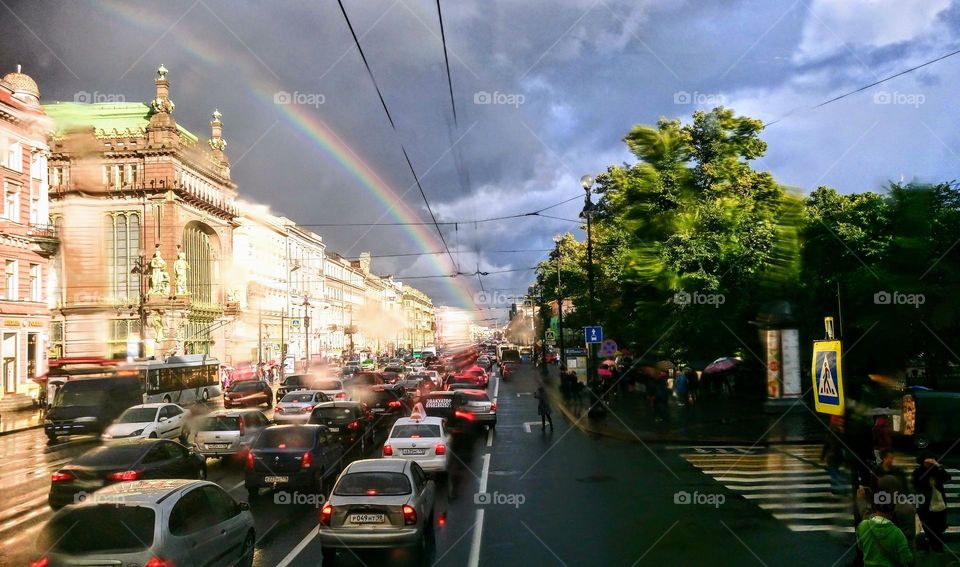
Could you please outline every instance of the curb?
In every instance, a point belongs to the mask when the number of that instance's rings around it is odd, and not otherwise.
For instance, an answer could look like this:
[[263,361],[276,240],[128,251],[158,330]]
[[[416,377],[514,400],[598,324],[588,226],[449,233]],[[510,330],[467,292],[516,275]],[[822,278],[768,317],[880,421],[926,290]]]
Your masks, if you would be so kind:
[[8,430],[0,431],[0,437],[6,436],[25,431],[28,431],[43,428],[43,423],[35,425]]
[[752,446],[793,445],[819,443],[820,439],[790,438],[782,440],[762,440],[726,437],[694,438],[665,435],[666,436],[643,436],[627,431],[621,431],[617,428],[611,427],[594,427],[589,423],[590,417],[578,417],[556,396],[554,392],[550,391],[552,401],[571,425],[588,434],[604,437],[637,444],[662,444],[719,445],[747,445]]

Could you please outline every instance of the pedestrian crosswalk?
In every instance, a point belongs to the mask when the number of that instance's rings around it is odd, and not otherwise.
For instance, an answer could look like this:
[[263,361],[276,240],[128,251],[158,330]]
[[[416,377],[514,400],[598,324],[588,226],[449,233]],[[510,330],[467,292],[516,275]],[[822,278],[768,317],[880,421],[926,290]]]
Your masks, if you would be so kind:
[[[853,533],[853,504],[851,496],[833,494],[830,490],[830,479],[825,466],[820,460],[821,445],[785,445],[766,447],[681,447],[681,456],[692,465],[721,484],[730,491],[753,503],[796,532],[820,532]],[[948,502],[960,502],[960,470],[947,468],[954,481],[946,485]],[[948,533],[960,533],[960,508],[950,515]],[[896,464],[910,472],[917,464],[907,455],[897,455]]]

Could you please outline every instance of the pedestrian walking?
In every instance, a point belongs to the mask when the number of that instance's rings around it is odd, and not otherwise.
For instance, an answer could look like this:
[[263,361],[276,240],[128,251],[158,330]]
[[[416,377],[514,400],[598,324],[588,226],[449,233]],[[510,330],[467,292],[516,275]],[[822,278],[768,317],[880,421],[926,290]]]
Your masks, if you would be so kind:
[[943,536],[947,528],[947,508],[945,484],[950,481],[950,475],[940,464],[929,451],[923,451],[917,458],[919,467],[914,470],[912,477],[915,490],[922,498],[918,498],[918,514],[923,531],[931,550],[938,552],[944,552]]
[[669,390],[667,384],[668,376],[666,371],[660,371],[656,379],[653,380],[654,398],[653,402],[654,406],[655,422],[667,422],[669,419]]
[[696,371],[689,367],[686,367],[683,371],[687,381],[688,397],[689,403],[692,405],[697,402],[699,395],[699,385],[700,379]]
[[899,528],[892,521],[894,507],[892,503],[878,505],[876,511],[857,526],[856,532],[858,549],[863,558],[863,566],[868,567],[905,567],[913,564],[913,554],[910,550],[906,538]]
[[534,395],[538,400],[538,413],[541,418],[542,430],[545,430],[548,421],[552,432],[554,427],[552,422],[551,409],[548,397],[544,387],[541,385]]
[[674,383],[674,392],[679,405],[682,407],[686,406],[689,394],[689,384],[687,380],[687,376],[685,372],[678,373],[678,375]]

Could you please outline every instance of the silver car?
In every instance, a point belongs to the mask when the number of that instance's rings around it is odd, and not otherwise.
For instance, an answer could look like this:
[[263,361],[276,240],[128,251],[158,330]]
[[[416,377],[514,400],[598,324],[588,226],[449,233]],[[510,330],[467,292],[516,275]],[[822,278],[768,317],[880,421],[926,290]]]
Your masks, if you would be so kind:
[[335,563],[338,550],[369,548],[390,548],[399,547],[412,548],[419,561],[425,557],[429,546],[433,541],[433,513],[436,487],[416,462],[404,459],[368,459],[353,462],[342,472],[320,514],[319,536],[324,565]]
[[290,423],[307,423],[315,405],[333,400],[320,390],[304,389],[290,392],[283,396],[274,409],[274,421],[279,424]]
[[196,480],[148,480],[115,484],[97,492],[78,504],[68,506],[55,514],[43,528],[36,545],[38,559],[33,563],[53,567],[72,565],[174,565],[178,567],[252,565],[255,537],[253,517],[247,503],[238,502],[215,483]]
[[190,427],[191,431],[189,442],[195,449],[197,453],[207,457],[219,457],[242,456],[249,448],[262,430],[271,425],[269,420],[260,410],[250,409],[238,409],[236,410],[219,410],[201,417]]

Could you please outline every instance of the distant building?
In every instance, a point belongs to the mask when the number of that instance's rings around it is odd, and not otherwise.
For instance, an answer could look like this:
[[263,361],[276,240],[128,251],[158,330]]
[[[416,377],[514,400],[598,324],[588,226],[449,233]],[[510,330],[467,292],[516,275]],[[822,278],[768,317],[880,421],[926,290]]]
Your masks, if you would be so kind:
[[[204,141],[175,122],[167,70],[161,65],[155,79],[156,97],[148,103],[53,103],[44,106],[57,127],[50,144],[50,215],[64,242],[55,260],[56,283],[51,334],[54,338],[53,352],[60,356],[122,357],[135,354],[143,337],[146,349],[155,348],[158,354],[178,352],[225,355],[224,309],[228,299],[224,280],[233,252],[237,189],[230,176],[220,112],[212,112],[210,138]],[[178,293],[173,265],[182,251],[188,263],[186,293]],[[166,264],[164,271],[151,269],[150,262],[156,252]],[[154,272],[170,281],[152,281]]]
[[407,323],[406,328],[406,349],[417,350],[427,346],[435,346],[435,331],[436,327],[434,307],[431,298],[418,289],[408,285],[403,285],[403,300],[404,312]]
[[0,391],[0,411],[29,403],[29,396],[39,390],[31,379],[46,372],[49,314],[47,285],[49,277],[48,263],[58,244],[56,234],[49,225],[48,204],[47,138],[52,127],[40,104],[40,93],[36,83],[18,68],[16,72],[7,74],[0,81],[0,180],[3,200],[0,210],[0,260],[3,264],[4,280],[0,295],[0,361],[2,372]]

